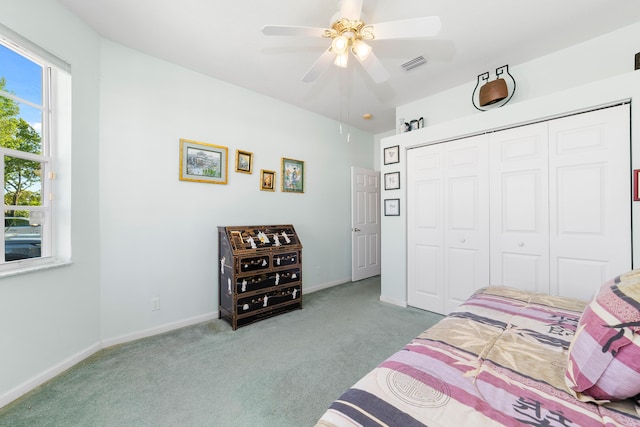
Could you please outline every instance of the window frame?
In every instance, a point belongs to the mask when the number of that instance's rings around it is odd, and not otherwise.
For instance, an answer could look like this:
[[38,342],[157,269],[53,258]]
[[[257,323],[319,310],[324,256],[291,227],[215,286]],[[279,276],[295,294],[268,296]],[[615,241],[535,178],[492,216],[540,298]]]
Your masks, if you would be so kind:
[[[68,179],[61,189],[56,183],[55,160],[54,154],[70,155],[71,103],[70,65],[25,39],[0,24],[0,44],[25,58],[42,67],[42,106],[37,105],[16,95],[0,90],[0,94],[22,104],[38,109],[42,112],[41,145],[41,154],[31,153],[0,147],[2,158],[0,165],[0,173],[4,176],[5,155],[41,163],[42,171],[40,183],[41,201],[39,206],[14,206],[5,204],[3,185],[2,216],[4,220],[6,210],[14,209],[44,212],[44,220],[41,226],[41,253],[39,257],[10,261],[5,261],[5,237],[3,233],[0,249],[0,277],[70,263],[70,218],[61,221],[56,211],[69,210],[70,184]],[[67,201],[63,206],[56,207],[54,195],[55,190],[61,193]],[[69,110],[57,114],[56,107],[62,110]],[[63,162],[69,166],[71,158]],[[59,147],[60,142],[68,146]],[[64,141],[59,141],[61,136]]]

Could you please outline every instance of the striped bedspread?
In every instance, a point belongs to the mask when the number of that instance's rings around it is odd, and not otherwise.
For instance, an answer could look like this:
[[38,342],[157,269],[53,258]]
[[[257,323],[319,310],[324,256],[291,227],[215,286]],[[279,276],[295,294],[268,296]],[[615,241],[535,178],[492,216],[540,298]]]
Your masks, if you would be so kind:
[[419,426],[442,427],[491,426],[640,426],[640,406],[631,400],[601,404],[581,402],[574,398],[565,384],[564,378],[568,348],[585,305],[582,301],[531,293],[504,287],[483,288],[455,311],[375,368],[335,401],[317,423],[316,427],[359,426]]

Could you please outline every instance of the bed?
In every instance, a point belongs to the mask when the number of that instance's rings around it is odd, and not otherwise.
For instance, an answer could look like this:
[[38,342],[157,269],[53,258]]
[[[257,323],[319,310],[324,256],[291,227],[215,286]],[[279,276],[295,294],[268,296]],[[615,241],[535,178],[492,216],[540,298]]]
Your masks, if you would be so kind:
[[490,287],[479,290],[455,311],[427,330],[362,378],[334,402],[317,423],[315,427],[360,426],[429,426],[433,427],[498,426],[640,426],[640,341],[637,336],[640,331],[640,271],[633,271],[605,283],[591,302],[527,292],[505,287]]

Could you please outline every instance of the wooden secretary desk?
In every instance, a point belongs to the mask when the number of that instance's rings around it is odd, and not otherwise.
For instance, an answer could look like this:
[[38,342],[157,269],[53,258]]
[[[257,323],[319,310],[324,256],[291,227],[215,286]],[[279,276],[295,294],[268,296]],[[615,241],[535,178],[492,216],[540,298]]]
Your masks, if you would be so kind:
[[228,321],[234,330],[257,321],[296,309],[302,309],[302,246],[293,225],[259,225],[257,226],[219,226],[218,233],[219,317]]

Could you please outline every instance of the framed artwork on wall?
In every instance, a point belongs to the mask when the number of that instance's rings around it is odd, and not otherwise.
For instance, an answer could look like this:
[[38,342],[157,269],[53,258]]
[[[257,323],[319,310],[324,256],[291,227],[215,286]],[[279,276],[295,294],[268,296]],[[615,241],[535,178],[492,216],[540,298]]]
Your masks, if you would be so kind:
[[399,146],[394,146],[390,147],[384,148],[384,164],[386,165],[390,164],[399,163]]
[[228,154],[228,149],[227,147],[190,140],[184,139],[180,139],[180,157],[179,180],[198,182],[217,184],[227,184]]
[[384,202],[384,215],[387,216],[399,216],[400,214],[400,206],[399,199],[385,199]]
[[304,193],[304,161],[287,158],[282,158],[282,167],[281,172],[282,190],[283,192]]
[[276,171],[266,170],[262,169],[260,173],[260,190],[267,191],[275,191]]
[[235,171],[238,172],[252,174],[253,157],[253,153],[245,151],[240,150],[236,150]]
[[385,173],[384,176],[384,184],[385,190],[390,190],[399,189],[400,187],[400,173],[399,171],[397,172]]

